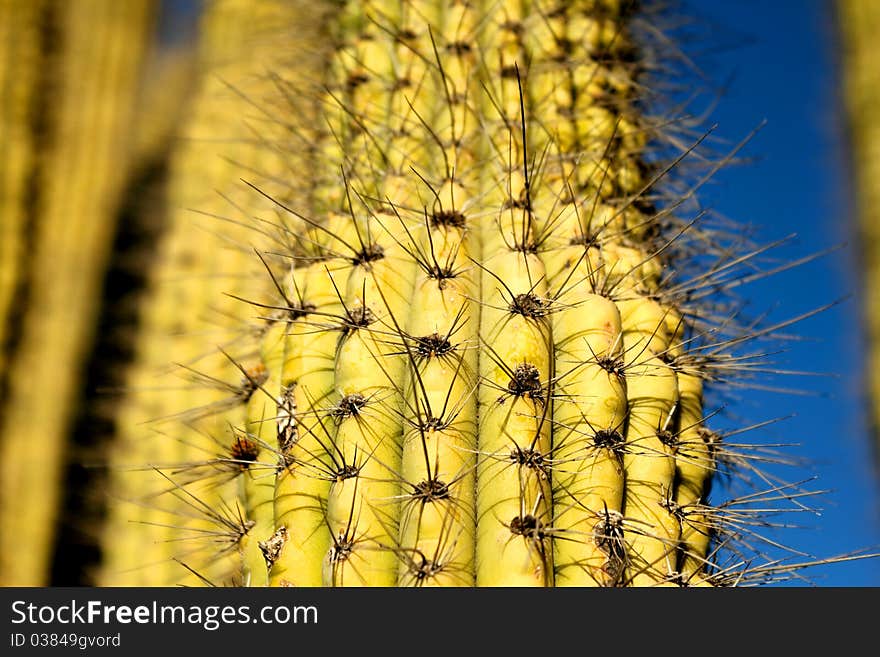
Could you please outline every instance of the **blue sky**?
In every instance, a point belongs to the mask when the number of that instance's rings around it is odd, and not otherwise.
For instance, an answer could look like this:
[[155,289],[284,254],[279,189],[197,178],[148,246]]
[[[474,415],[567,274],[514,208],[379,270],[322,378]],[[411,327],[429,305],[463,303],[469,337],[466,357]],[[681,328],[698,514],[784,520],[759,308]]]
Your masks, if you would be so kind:
[[[875,473],[862,389],[864,343],[860,325],[860,288],[853,208],[849,198],[844,130],[839,113],[839,75],[834,58],[834,31],[830,3],[819,0],[764,1],[760,0],[715,0],[690,3],[696,11],[714,21],[713,41],[741,44],[711,54],[712,77],[720,81],[733,77],[711,118],[719,124],[718,134],[736,142],[766,118],[767,123],[745,149],[745,155],[757,160],[724,170],[701,198],[723,214],[757,227],[763,242],[797,233],[797,238],[775,254],[794,259],[845,242],[836,253],[748,288],[748,296],[756,310],[775,307],[773,317],[783,320],[852,294],[846,302],[797,325],[795,332],[806,340],[792,344],[783,358],[787,369],[833,373],[835,377],[793,377],[788,383],[817,394],[805,396],[756,392],[746,395],[737,411],[754,421],[795,413],[793,418],[748,436],[751,441],[800,443],[787,451],[810,459],[809,468],[788,470],[790,480],[815,474],[820,478],[811,486],[832,491],[811,503],[825,509],[820,516],[795,519],[807,528],[784,531],[785,542],[817,556],[830,556],[868,547],[880,552],[880,492]],[[880,559],[812,568],[810,575],[820,585],[880,585]]]

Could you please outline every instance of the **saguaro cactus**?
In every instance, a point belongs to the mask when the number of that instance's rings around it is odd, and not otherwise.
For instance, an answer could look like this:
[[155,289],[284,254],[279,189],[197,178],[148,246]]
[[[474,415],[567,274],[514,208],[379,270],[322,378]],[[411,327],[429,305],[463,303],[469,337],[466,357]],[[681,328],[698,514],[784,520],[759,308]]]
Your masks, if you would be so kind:
[[[165,485],[197,518],[191,532],[221,541],[223,555],[234,555],[243,584],[289,586],[525,586],[712,585],[757,580],[783,567],[747,567],[719,562],[719,549],[731,547],[735,562],[750,562],[752,512],[709,505],[707,496],[716,468],[731,472],[749,461],[707,426],[703,386],[755,365],[756,355],[736,353],[739,346],[770,333],[729,314],[724,289],[751,276],[760,249],[743,248],[732,235],[706,227],[689,201],[717,165],[689,178],[676,165],[700,143],[689,124],[651,115],[661,98],[650,89],[666,63],[654,16],[639,3],[622,0],[374,0],[344,3],[334,20],[334,48],[321,86],[301,82],[279,87],[289,98],[317,98],[321,116],[306,133],[311,166],[289,166],[290,188],[251,162],[237,168],[251,187],[235,206],[276,243],[256,249],[263,289],[233,293],[228,313],[257,315],[254,350],[222,348],[220,361],[239,379],[219,401],[193,396],[192,420],[223,410],[228,427],[200,425],[201,433],[176,436],[202,449],[174,462],[174,440],[157,441],[149,461],[165,476]],[[249,100],[266,113],[263,144],[291,163],[289,141],[271,131],[285,119],[258,94]],[[200,287],[200,297],[156,310],[156,316],[190,323],[203,303],[218,303],[217,290]],[[205,580],[221,577],[201,553],[180,560]],[[177,357],[194,369],[209,345],[186,346]],[[783,487],[748,498],[760,506],[786,496]],[[233,225],[225,235],[254,244]],[[220,370],[203,370],[213,382],[224,377]],[[112,544],[121,555],[134,547]]]

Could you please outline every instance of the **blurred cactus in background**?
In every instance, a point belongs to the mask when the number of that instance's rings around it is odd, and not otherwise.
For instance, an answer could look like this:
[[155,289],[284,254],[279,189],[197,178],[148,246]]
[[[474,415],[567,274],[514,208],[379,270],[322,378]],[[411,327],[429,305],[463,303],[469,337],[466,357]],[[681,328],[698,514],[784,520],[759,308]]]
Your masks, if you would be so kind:
[[[245,177],[285,200],[306,193],[309,169],[307,132],[316,120],[316,105],[305,96],[298,100],[287,93],[307,83],[320,68],[322,6],[274,0],[217,0],[206,5],[199,24],[196,87],[174,143],[166,192],[167,223],[152,270],[148,297],[145,301],[135,364],[126,384],[129,391],[119,409],[117,442],[112,451],[113,479],[111,509],[103,540],[105,559],[97,581],[102,584],[172,584],[187,572],[170,557],[181,554],[180,537],[189,537],[214,565],[207,574],[235,579],[234,569],[222,560],[212,559],[223,547],[214,527],[197,516],[207,511],[182,494],[155,497],[159,491],[176,486],[144,465],[207,464],[221,450],[230,425],[240,426],[238,379],[244,378],[230,359],[217,352],[218,345],[243,360],[256,346],[247,336],[249,316],[240,316],[243,304],[228,295],[261,298],[268,283],[264,271],[255,271],[254,249],[282,248],[261,224],[278,213],[274,204],[257,196],[239,179]],[[221,514],[224,496],[236,496],[228,482],[215,482],[204,495],[209,509]]]
[[863,299],[869,353],[865,367],[869,393],[867,397],[872,410],[872,422],[877,452],[880,456],[880,45],[877,40],[880,29],[880,4],[861,0],[837,0],[836,4],[841,46],[841,61],[849,134],[849,145],[852,161],[860,246]]
[[2,214],[3,256],[0,262],[0,322],[3,339],[0,360],[0,583],[37,585],[47,584],[59,510],[69,425],[79,396],[85,356],[95,331],[94,319],[100,303],[100,287],[124,190],[133,165],[132,136],[136,129],[140,82],[156,20],[157,5],[154,0],[89,0],[85,2],[4,0],[0,5],[0,73],[2,77],[3,189]]

